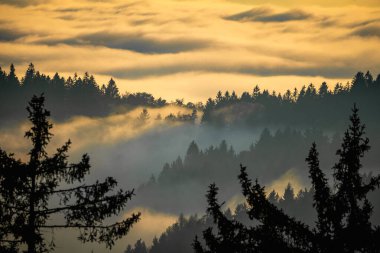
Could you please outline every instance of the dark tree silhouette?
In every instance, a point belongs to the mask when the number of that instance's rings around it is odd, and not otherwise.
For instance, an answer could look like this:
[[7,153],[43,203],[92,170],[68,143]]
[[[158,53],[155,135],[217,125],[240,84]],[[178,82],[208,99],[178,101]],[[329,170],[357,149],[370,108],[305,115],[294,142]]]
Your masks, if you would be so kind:
[[[117,186],[116,180],[109,176],[102,182],[97,181],[89,186],[83,183],[85,175],[90,172],[89,156],[85,154],[80,162],[69,164],[67,153],[71,144],[70,139],[49,158],[46,149],[52,137],[50,130],[53,125],[47,120],[51,113],[44,108],[45,97],[41,94],[40,98],[34,95],[27,108],[32,126],[24,136],[32,141],[32,147],[29,153],[29,161],[25,163],[14,158],[13,154],[8,154],[0,148],[0,252],[19,252],[21,247],[26,244],[28,253],[45,252],[54,249],[54,244],[47,245],[44,238],[45,229],[72,228],[78,229],[80,233],[79,240],[83,242],[95,242],[105,243],[109,249],[114,245],[114,241],[127,234],[133,224],[139,220],[140,213],[134,214],[130,217],[118,222],[109,225],[103,223],[104,219],[117,215],[124,207],[134,194],[133,190],[129,191],[119,190],[115,193],[111,193]],[[61,214],[66,219],[64,223],[55,223],[54,214]]]
[[215,184],[211,184],[207,196],[206,194],[209,207],[206,212],[212,216],[218,228],[218,235],[214,235],[211,227],[206,229],[203,233],[203,236],[207,246],[208,246],[209,250],[205,251],[196,237],[193,246],[196,253],[200,253],[205,252],[209,253],[224,252],[251,252],[253,249],[249,247],[249,231],[244,227],[242,223],[234,220],[229,220],[226,216],[221,210],[221,204],[218,203],[217,196],[218,189]]
[[[343,142],[340,149],[336,150],[339,157],[339,162],[334,165],[334,175],[336,192],[331,198],[325,189],[323,194],[326,200],[322,201],[314,201],[318,209],[327,210],[330,221],[328,218],[319,220],[320,226],[333,228],[332,238],[328,235],[327,240],[333,240],[333,247],[328,250],[329,253],[333,250],[344,250],[344,252],[379,252],[380,248],[379,237],[380,228],[374,228],[370,221],[373,207],[367,197],[368,193],[374,190],[380,186],[380,176],[370,177],[364,182],[360,169],[362,168],[361,159],[370,148],[368,138],[364,137],[365,131],[365,125],[361,123],[356,105],[354,105],[350,119],[351,123],[344,135]],[[328,188],[326,180],[321,180],[321,187]]]
[[319,167],[319,154],[316,148],[316,144],[313,143],[308,156],[306,159],[309,167],[309,172],[313,187],[314,191],[314,200],[313,205],[317,211],[317,220],[316,225],[317,231],[316,236],[319,243],[319,252],[327,252],[332,246],[332,238],[334,229],[334,225],[339,228],[341,222],[334,223],[335,218],[333,217],[332,202],[332,198],[330,189],[328,186],[327,179],[325,175]]
[[[351,124],[345,133],[341,147],[337,152],[340,161],[333,166],[335,183],[334,190],[330,189],[326,177],[319,167],[318,153],[314,142],[306,159],[314,192],[314,203],[318,216],[316,227],[312,229],[300,222],[290,217],[272,203],[275,198],[272,193],[272,202],[266,197],[264,189],[258,182],[252,183],[246,172],[246,167],[241,166],[239,178],[243,194],[248,205],[247,213],[250,219],[258,220],[258,225],[250,227],[245,226],[233,220],[229,220],[221,211],[221,207],[216,198],[218,189],[214,183],[210,185],[207,197],[209,207],[207,211],[213,217],[218,229],[218,235],[214,235],[211,228],[204,231],[203,236],[208,250],[205,250],[197,238],[194,240],[193,247],[196,253],[211,252],[322,252],[342,252],[346,253],[361,252],[380,252],[380,228],[372,225],[370,221],[373,207],[366,195],[380,186],[380,176],[373,177],[368,175],[365,181],[364,176],[359,172],[362,167],[361,159],[370,148],[368,138],[364,137],[366,127],[359,121],[358,110],[355,105],[350,118]],[[294,200],[294,194],[288,185],[285,200],[289,199]],[[313,93],[311,86],[309,92]]]
[[82,78],[75,74],[74,76],[66,78],[62,77],[57,73],[52,77],[39,72],[32,63],[31,63],[22,78],[18,78],[15,73],[15,68],[13,64],[11,65],[8,74],[0,68],[0,118],[6,119],[6,122],[0,120],[0,125],[13,120],[20,121],[24,119],[24,110],[23,105],[26,103],[25,98],[31,97],[34,94],[39,94],[43,93],[50,98],[47,105],[54,111],[54,120],[63,120],[75,115],[100,116],[104,116],[114,112],[120,112],[120,108],[132,109],[137,106],[150,107],[161,107],[167,105],[167,101],[161,98],[156,99],[151,94],[145,93],[132,93],[120,94],[117,86],[114,80],[110,79],[108,84],[99,85],[93,76],[86,72]]
[[[258,182],[252,183],[246,172],[246,167],[241,166],[241,170],[239,178],[243,193],[248,204],[247,213],[250,219],[254,219],[258,221],[260,225],[248,227],[235,220],[229,220],[221,210],[222,205],[218,203],[216,197],[218,189],[214,184],[210,185],[207,197],[209,208],[208,206],[207,213],[213,217],[218,229],[218,235],[214,235],[210,227],[203,232],[203,236],[208,250],[204,249],[196,237],[193,246],[196,253],[227,252],[237,253],[248,252],[285,252],[311,252],[312,248],[312,234],[307,226],[284,214],[282,210],[277,207],[268,200],[265,195],[264,188]],[[222,250],[229,249],[226,251]]]
[[137,119],[138,119],[138,123],[146,123],[150,118],[150,116],[147,109],[145,108],[144,108]]
[[145,242],[140,239],[138,240],[137,240],[133,248],[131,247],[133,246],[128,245],[127,249],[123,252],[126,253],[148,253],[148,250],[145,244]]
[[[337,84],[332,92],[325,81],[318,87],[313,84],[307,86],[303,86],[299,91],[296,89],[292,92],[288,89],[284,94],[262,90],[257,85],[250,94],[246,91],[239,97],[234,93],[218,91],[215,98],[209,98],[203,112],[201,123],[219,127],[230,126],[247,126],[252,127],[273,125],[304,126],[315,126],[329,130],[335,130],[343,128],[346,120],[343,116],[346,108],[356,102],[360,103],[362,107],[362,116],[368,123],[375,124],[379,124],[379,117],[373,117],[379,105],[379,78],[374,79],[370,72],[365,73],[359,72],[352,78],[352,82],[345,85]],[[313,115],[313,117],[308,117],[308,115]]]

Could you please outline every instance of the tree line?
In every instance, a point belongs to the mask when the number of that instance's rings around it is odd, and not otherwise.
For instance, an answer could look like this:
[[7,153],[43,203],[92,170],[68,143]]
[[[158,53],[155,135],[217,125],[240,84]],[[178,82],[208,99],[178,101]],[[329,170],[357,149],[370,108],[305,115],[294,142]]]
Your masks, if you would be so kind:
[[303,86],[299,91],[296,87],[293,91],[288,90],[283,94],[266,90],[261,90],[259,86],[254,87],[253,92],[243,92],[240,97],[233,91],[218,92],[215,98],[209,98],[206,103],[204,108],[202,120],[203,123],[215,126],[237,125],[250,126],[284,125],[303,126],[317,126],[324,129],[336,130],[344,127],[345,121],[344,117],[346,109],[352,106],[355,102],[359,104],[361,109],[361,116],[369,124],[378,124],[378,117],[373,117],[380,105],[380,74],[375,79],[370,72],[364,73],[358,72],[353,78],[351,83],[344,85],[338,83],[331,89],[324,81],[318,88],[313,83],[307,86]]
[[[370,72],[365,73],[359,72],[353,77],[352,82],[344,85],[338,83],[331,89],[325,81],[317,88],[313,83],[300,89],[288,90],[283,94],[260,89],[257,85],[251,92],[245,91],[239,96],[233,91],[218,92],[215,98],[209,98],[205,104],[189,102],[185,104],[183,99],[176,99],[172,104],[203,112],[201,122],[205,124],[222,127],[234,125],[251,127],[269,125],[317,126],[323,128],[341,129],[344,125],[344,111],[355,102],[360,105],[362,118],[370,124],[378,124],[378,119],[371,116],[379,106],[380,82],[380,74],[375,79]],[[48,107],[55,111],[55,119],[63,119],[75,115],[102,116],[138,106],[147,107],[161,107],[169,104],[164,98],[157,98],[146,92],[129,93],[121,94],[114,80],[111,78],[107,84],[99,85],[93,76],[86,73],[81,78],[76,74],[67,78],[63,78],[57,73],[52,77],[39,72],[31,63],[21,79],[15,74],[15,66],[11,65],[8,74],[0,68],[0,117],[9,121],[13,119],[17,120],[25,118],[23,105],[31,95],[44,93],[50,98],[47,103]],[[193,115],[169,115],[165,117],[169,121],[192,121]]]
[[[227,187],[231,190],[224,193],[224,198],[229,199],[240,190],[238,184],[232,180],[238,172],[238,165],[242,163],[247,165],[249,174],[260,179],[265,185],[277,179],[292,169],[302,179],[307,179],[307,170],[301,154],[305,155],[309,145],[314,141],[320,146],[322,168],[327,168],[335,162],[335,155],[334,151],[338,148],[343,136],[337,133],[326,133],[314,128],[304,130],[287,127],[276,130],[265,128],[258,139],[247,148],[237,153],[234,148],[225,141],[216,146],[212,145],[204,149],[199,148],[196,142],[191,142],[184,156],[179,156],[174,160],[163,165],[161,170],[158,174],[154,175],[136,190],[141,199],[135,199],[136,205],[145,205],[162,211],[181,212],[188,210],[198,212],[202,202],[200,194],[191,194],[185,198],[179,197],[188,192],[196,192],[208,185],[211,180],[223,187]],[[373,139],[374,151],[369,153],[365,159],[368,168],[375,169],[380,160],[377,154],[380,145],[376,127],[367,133]]]
[[[208,204],[207,213],[204,217],[191,216],[187,219],[182,216],[158,238],[154,238],[152,246],[148,248],[142,240],[137,241],[134,246],[129,245],[124,253],[139,253],[184,252],[209,253],[230,252],[234,253],[253,252],[380,252],[380,227],[372,222],[373,207],[369,195],[380,187],[380,175],[374,176],[361,172],[363,166],[361,161],[370,148],[368,139],[365,135],[365,127],[360,120],[355,106],[350,119],[350,125],[345,133],[340,147],[337,151],[338,159],[332,169],[334,179],[332,187],[328,182],[328,178],[321,168],[316,143],[312,144],[306,159],[312,186],[310,190],[301,190],[296,198],[292,186],[288,185],[281,199],[274,191],[267,195],[264,188],[257,180],[253,181],[248,177],[247,168],[240,164],[240,172],[238,177],[245,202],[237,206],[233,214],[229,209],[222,211],[223,203],[219,202],[217,197],[219,190],[215,183],[210,184],[209,189],[206,195]],[[306,223],[293,213],[288,214],[288,210],[302,209],[305,213],[305,206],[315,213],[314,219]],[[191,244],[188,237],[179,236],[192,233],[195,237]]]
[[61,77],[57,72],[53,77],[43,74],[36,70],[32,62],[26,71],[25,75],[20,79],[17,77],[13,63],[10,67],[9,73],[7,73],[0,68],[0,118],[8,120],[14,119],[17,120],[24,118],[24,105],[29,98],[35,94],[44,94],[49,98],[46,105],[56,113],[54,115],[56,119],[63,119],[75,115],[100,116],[108,115],[113,112],[117,112],[119,108],[133,108],[138,106],[149,107],[161,107],[167,105],[167,101],[161,98],[156,99],[153,95],[144,92],[132,93],[126,93],[121,95],[115,81],[111,78],[107,84],[99,85],[93,76],[86,73],[81,78],[76,74],[67,78]]
[[249,178],[245,167],[240,164],[240,173],[238,177],[242,191],[248,206],[248,218],[257,220],[259,224],[255,226],[247,226],[237,221],[228,219],[221,211],[221,205],[217,199],[218,187],[214,184],[210,185],[207,195],[208,207],[207,211],[212,217],[218,228],[216,235],[211,228],[203,230],[204,246],[196,237],[193,244],[195,253],[217,252],[299,252],[380,252],[380,227],[372,224],[370,220],[373,210],[373,206],[369,200],[367,194],[380,187],[380,175],[370,177],[368,181],[364,181],[361,172],[363,166],[361,160],[370,149],[369,140],[365,135],[365,126],[361,123],[358,113],[358,109],[354,106],[349,126],[345,133],[341,146],[336,153],[339,159],[333,167],[334,186],[330,187],[325,173],[321,170],[319,162],[319,154],[315,143],[313,143],[306,159],[309,169],[309,174],[314,192],[313,205],[317,213],[317,219],[314,227],[312,228],[292,217],[268,201],[265,195],[265,188],[260,185],[257,180],[253,181]]

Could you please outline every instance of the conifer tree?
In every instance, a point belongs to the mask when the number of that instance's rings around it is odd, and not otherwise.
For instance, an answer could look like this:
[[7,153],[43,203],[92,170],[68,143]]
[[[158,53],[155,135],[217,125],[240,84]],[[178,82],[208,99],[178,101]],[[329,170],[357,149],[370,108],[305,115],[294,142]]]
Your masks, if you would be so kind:
[[342,242],[341,246],[348,252],[372,252],[374,245],[372,244],[376,241],[373,236],[375,232],[370,222],[370,219],[373,208],[367,197],[367,194],[380,186],[380,176],[370,178],[368,182],[363,182],[363,177],[360,171],[362,167],[361,159],[370,148],[368,138],[364,136],[365,132],[365,125],[361,123],[356,105],[354,105],[350,119],[351,124],[345,133],[341,147],[337,152],[340,161],[334,165],[334,171],[335,187],[337,191],[334,198],[335,211],[338,213],[333,217],[343,224],[344,228],[340,231],[335,231]]
[[361,159],[370,148],[368,138],[364,137],[365,131],[365,125],[361,124],[355,104],[350,119],[351,124],[345,133],[341,147],[337,152],[339,160],[333,168],[334,183],[334,190],[330,189],[327,178],[320,168],[318,154],[315,143],[313,143],[306,160],[308,164],[310,176],[314,193],[314,206],[318,215],[316,227],[312,229],[286,214],[272,203],[274,198],[272,193],[271,201],[266,197],[264,189],[257,181],[253,183],[248,177],[245,167],[241,166],[239,178],[243,194],[248,205],[248,218],[257,220],[260,224],[251,228],[233,221],[228,220],[220,210],[221,206],[216,200],[217,188],[214,184],[210,185],[207,196],[209,208],[208,213],[213,217],[218,229],[218,235],[214,235],[211,228],[205,230],[203,234],[208,250],[204,249],[197,237],[192,245],[196,253],[215,252],[314,252],[323,253],[336,252],[349,253],[360,252],[364,253],[371,252],[380,252],[380,228],[372,225],[370,221],[373,208],[366,195],[380,186],[380,175],[375,177],[370,176],[365,182],[360,171],[362,167]]
[[[111,224],[103,224],[104,219],[119,214],[134,194],[133,190],[129,191],[119,190],[115,193],[111,193],[117,186],[116,180],[111,177],[106,178],[103,182],[96,181],[96,183],[88,185],[83,182],[90,169],[89,156],[85,153],[79,163],[68,163],[68,157],[67,153],[71,144],[70,139],[51,156],[48,156],[46,149],[52,137],[50,130],[53,126],[48,119],[51,113],[44,108],[45,96],[33,96],[27,108],[32,126],[24,136],[32,141],[32,147],[29,153],[29,162],[23,162],[14,158],[13,154],[9,154],[0,149],[0,252],[20,252],[25,245],[28,253],[47,252],[54,249],[54,244],[47,245],[44,235],[46,229],[70,228],[79,229],[79,240],[83,242],[95,242],[105,243],[109,249],[114,245],[114,241],[127,234],[133,224],[139,220],[140,213],[135,214],[121,221]],[[58,214],[63,215],[65,219],[65,223],[60,223],[53,217]]]
[[309,177],[311,178],[314,191],[314,201],[313,205],[316,209],[317,213],[316,230],[317,228],[316,237],[319,252],[327,252],[332,246],[333,233],[334,229],[339,230],[341,226],[340,222],[334,222],[332,200],[331,192],[328,186],[328,182],[326,176],[322,171],[319,166],[319,154],[316,148],[316,144],[313,143],[308,156],[306,159],[309,167]]

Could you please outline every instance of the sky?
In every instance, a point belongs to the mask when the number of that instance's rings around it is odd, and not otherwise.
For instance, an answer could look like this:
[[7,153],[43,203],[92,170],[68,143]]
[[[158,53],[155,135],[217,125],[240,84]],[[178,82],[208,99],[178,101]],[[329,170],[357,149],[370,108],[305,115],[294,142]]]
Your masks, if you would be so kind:
[[[147,92],[170,101],[179,98],[193,102],[204,101],[219,90],[234,90],[239,94],[244,91],[251,91],[255,85],[280,92],[312,83],[318,86],[325,80],[331,86],[338,82],[345,83],[351,80],[356,72],[369,70],[376,75],[380,72],[380,0],[166,0],[9,0],[0,0],[0,66],[7,72],[11,63],[15,64],[18,76],[23,76],[29,63],[33,62],[37,70],[50,75],[57,72],[66,77],[75,73],[82,75],[86,72],[93,74],[100,85],[114,77],[121,92]],[[138,109],[128,114],[95,119],[79,117],[57,125],[55,147],[69,137],[73,140],[73,157],[87,150],[94,158],[95,167],[94,176],[103,176],[111,170],[122,183],[135,187],[141,181],[151,175],[152,170],[142,170],[141,166],[152,167],[149,163],[137,166],[142,160],[131,151],[140,151],[153,153],[155,160],[171,161],[183,153],[190,141],[199,136],[201,147],[207,147],[213,137],[214,145],[220,142],[215,136],[176,126],[149,124],[144,127],[129,125],[128,120],[136,117],[142,109]],[[149,243],[154,235],[158,235],[176,220],[176,216],[142,208],[144,218],[127,238],[119,244],[113,252],[122,252],[127,243],[132,243],[140,237]],[[22,125],[9,132],[1,131],[4,149],[19,153],[26,143],[14,136],[22,137],[27,125]],[[272,182],[269,188],[282,189],[292,179],[298,179],[291,168],[284,176]],[[82,244],[65,242],[71,234],[64,234],[59,240],[57,252],[75,251]],[[116,164],[106,172],[96,169],[110,163],[105,157],[109,155]],[[164,138],[168,144],[157,153],[152,152]],[[140,174],[127,174],[129,167],[139,169]],[[305,187],[300,179],[292,184],[298,189]],[[159,219],[161,226],[151,223]],[[176,138],[165,138],[175,133]],[[99,252],[95,245],[89,248]],[[154,117],[156,112],[152,109],[150,113]],[[241,199],[231,199],[230,204]],[[232,133],[230,139],[238,139]],[[153,169],[161,169],[162,163]],[[245,138],[247,133],[238,132]],[[122,164],[124,169],[115,168]],[[132,154],[124,158],[125,153]]]
[[33,62],[38,70],[51,75],[58,72],[66,77],[76,72],[82,76],[86,71],[94,75],[99,84],[106,83],[111,77],[115,79],[122,93],[144,91],[169,100],[183,98],[187,101],[204,101],[219,90],[251,91],[255,85],[280,92],[312,83],[318,86],[325,80],[331,87],[339,81],[344,84],[352,78],[357,71],[370,71],[377,75],[380,62],[380,0],[339,0],[335,1],[321,0],[179,0],[75,0],[60,1],[56,0],[0,0],[0,66],[7,72],[10,64],[14,62],[18,74],[23,75],[29,63]]

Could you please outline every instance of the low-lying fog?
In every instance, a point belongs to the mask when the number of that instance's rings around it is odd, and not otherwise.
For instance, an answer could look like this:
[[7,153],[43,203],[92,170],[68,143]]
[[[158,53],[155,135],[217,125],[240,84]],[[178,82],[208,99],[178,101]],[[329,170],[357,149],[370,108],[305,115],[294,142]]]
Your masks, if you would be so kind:
[[[169,106],[161,109],[148,109],[149,119],[144,121],[138,119],[142,111],[142,107],[123,114],[114,115],[101,118],[76,117],[64,122],[54,123],[52,131],[54,135],[48,147],[49,155],[70,138],[72,143],[69,153],[69,161],[74,162],[78,161],[83,153],[89,153],[92,166],[91,174],[87,178],[89,183],[108,176],[116,178],[121,188],[128,189],[137,188],[140,184],[145,182],[153,175],[157,176],[166,162],[171,162],[179,156],[184,156],[191,141],[195,141],[201,150],[211,145],[218,146],[223,139],[237,151],[245,150],[260,137],[261,129],[252,130],[242,129],[219,129],[201,126],[199,122],[193,123],[171,122],[156,119],[159,114],[164,117],[170,114],[187,113],[192,112],[181,107]],[[128,236],[117,243],[112,252],[123,252],[128,243],[134,243],[139,237],[149,243],[155,234],[159,236],[168,226],[176,221],[178,215],[161,213],[141,206],[136,207],[128,206],[127,213],[138,210],[142,212],[142,220],[136,225]],[[17,126],[0,128],[0,147],[10,153],[14,153],[16,158],[27,160],[27,154],[30,148],[30,143],[24,136],[25,131],[31,126],[26,121]],[[75,240],[77,236],[76,231],[56,231],[54,235],[57,245],[56,252],[79,249],[97,252],[105,248],[96,244],[84,245]],[[204,198],[204,191],[200,197]],[[70,246],[65,242],[70,241]]]
[[[262,132],[262,128],[251,129],[237,128],[218,128],[201,126],[198,119],[195,123],[171,122],[163,119],[170,114],[187,114],[192,112],[188,109],[172,106],[168,106],[160,109],[148,109],[149,116],[144,119],[140,117],[143,108],[138,108],[123,114],[113,115],[101,118],[76,117],[64,122],[55,122],[52,131],[54,135],[48,149],[50,155],[68,139],[72,140],[72,147],[69,153],[69,161],[74,162],[78,161],[83,153],[89,153],[93,170],[87,178],[87,183],[110,176],[116,178],[121,188],[126,189],[136,189],[153,175],[157,177],[165,163],[171,163],[179,156],[184,157],[191,141],[195,141],[200,149],[204,150],[212,145],[216,147],[224,140],[238,152],[249,149],[250,145],[257,142]],[[182,195],[183,201],[186,201],[186,195],[199,195],[194,203],[189,203],[195,207],[190,210],[184,210],[179,207],[169,208],[170,212],[147,205],[148,199],[139,199],[139,195],[134,196],[135,201],[129,204],[122,216],[135,211],[142,211],[142,218],[126,237],[117,242],[112,252],[123,252],[128,244],[134,244],[136,240],[142,238],[149,246],[154,236],[159,236],[167,227],[175,222],[180,212],[186,215],[192,214],[196,210],[201,216],[206,204],[205,194],[207,189],[206,185],[201,186],[196,184],[183,185],[184,191]],[[0,148],[10,153],[14,153],[16,157],[26,161],[31,142],[23,137],[26,130],[31,126],[26,121],[17,126],[0,128]],[[76,231],[69,230],[67,231],[55,231],[53,235],[57,246],[55,252],[106,252],[104,247],[97,244],[90,244],[84,245],[75,240],[78,235]],[[307,175],[307,171],[301,175],[299,170],[292,168],[286,168],[286,172],[266,183],[268,191],[273,188],[281,194],[287,183],[291,182],[296,192],[310,185],[305,179]],[[237,192],[224,195],[222,188],[220,198],[226,201],[225,207],[233,207],[244,200],[240,196],[237,189],[224,189],[224,192],[231,190]],[[222,198],[228,195],[229,199]],[[159,114],[162,119],[157,119]],[[235,177],[230,181],[236,181]]]

